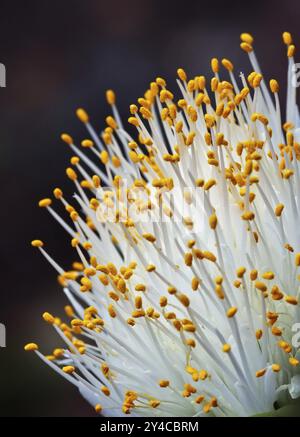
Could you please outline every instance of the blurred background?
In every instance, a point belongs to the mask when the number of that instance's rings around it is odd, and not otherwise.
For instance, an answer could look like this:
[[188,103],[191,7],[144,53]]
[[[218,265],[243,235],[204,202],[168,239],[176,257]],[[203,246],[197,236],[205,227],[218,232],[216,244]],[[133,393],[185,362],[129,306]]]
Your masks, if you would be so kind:
[[37,202],[40,198],[51,195],[54,186],[62,187],[66,193],[72,194],[72,185],[65,177],[65,169],[71,156],[68,147],[58,139],[62,131],[67,131],[79,141],[85,137],[85,131],[73,113],[78,106],[86,108],[97,131],[101,132],[105,116],[109,115],[109,108],[105,101],[105,89],[112,88],[116,91],[119,109],[124,118],[128,118],[128,106],[144,93],[150,81],[159,75],[166,79],[170,88],[174,88],[177,67],[184,67],[189,75],[210,74],[210,58],[215,57],[228,57],[234,62],[236,71],[251,72],[247,57],[239,48],[239,36],[241,32],[251,32],[255,38],[255,48],[267,80],[277,77],[284,91],[287,61],[280,33],[286,30],[292,32],[296,45],[299,41],[299,0],[247,2],[185,2],[146,0],[27,1],[21,2],[2,0],[0,20],[0,60],[7,68],[7,88],[0,88],[0,159],[2,236],[0,242],[1,264],[0,321],[7,326],[7,347],[0,349],[0,416],[93,416],[94,412],[72,386],[51,371],[34,356],[23,351],[24,342],[37,341],[46,353],[59,343],[51,328],[42,321],[41,315],[44,310],[63,316],[63,306],[67,303],[56,281],[56,274],[46,262],[30,245],[32,238],[40,238],[47,242],[48,251],[66,268],[73,259],[68,237],[44,210],[37,209]]

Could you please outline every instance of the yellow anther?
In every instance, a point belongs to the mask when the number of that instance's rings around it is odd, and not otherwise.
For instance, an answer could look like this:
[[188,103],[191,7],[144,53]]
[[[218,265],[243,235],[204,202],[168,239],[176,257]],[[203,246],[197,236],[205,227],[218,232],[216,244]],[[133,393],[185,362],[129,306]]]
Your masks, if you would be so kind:
[[43,241],[39,240],[35,239],[37,240],[32,240],[31,243],[32,246],[35,247],[40,248],[44,246],[44,245]]
[[92,288],[92,283],[90,279],[86,277],[82,277],[80,281],[83,286],[84,286],[86,290],[85,291],[93,289]]
[[196,179],[195,181],[195,185],[198,187],[203,187],[204,185],[204,179]]
[[255,214],[251,211],[247,211],[243,213],[241,217],[242,217],[243,220],[248,221],[248,220],[250,221],[254,219],[255,218]]
[[24,348],[25,351],[34,351],[38,350],[38,345],[35,343],[29,343],[25,345]]
[[225,343],[222,348],[223,352],[225,353],[229,353],[231,349],[231,348],[230,344]]
[[151,400],[149,403],[149,404],[152,408],[156,408],[160,405],[160,401],[158,400]]
[[108,312],[111,318],[115,318],[117,315],[117,314],[113,305],[114,304],[110,304],[108,307]]
[[102,410],[102,406],[100,404],[96,404],[94,408],[96,412],[96,413],[100,414]]
[[213,77],[211,80],[211,90],[212,92],[216,92],[216,91],[218,88],[219,81],[218,80],[216,77]]
[[282,334],[282,330],[279,328],[275,326],[273,326],[271,330],[272,334],[275,336],[281,336]]
[[102,162],[105,166],[108,163],[109,159],[109,155],[107,151],[105,150],[104,150],[100,153],[99,157],[100,156],[101,163]]
[[142,307],[142,300],[141,296],[137,296],[135,299],[135,305],[136,309],[141,309]]
[[131,326],[135,326],[136,322],[135,323],[134,319],[130,318],[127,319],[127,324]]
[[145,292],[146,290],[146,286],[143,284],[138,284],[135,286],[135,290],[138,291]]
[[255,284],[255,288],[261,291],[262,292],[263,292],[267,291],[267,287],[266,284],[260,281],[256,281]]
[[171,295],[173,295],[177,293],[177,289],[173,286],[169,286],[168,289],[168,293]]
[[169,91],[165,89],[164,89],[160,91],[160,100],[162,103],[167,101],[168,100],[172,100],[174,99],[174,95]]
[[187,332],[195,332],[196,330],[196,326],[194,324],[191,323],[183,325],[183,330]]
[[217,295],[219,299],[223,300],[225,298],[225,294],[224,293],[223,288],[220,284],[216,284],[215,289]]
[[263,335],[263,331],[261,329],[257,329],[259,330],[256,330],[255,335],[257,340],[261,339],[262,335]]
[[179,78],[183,81],[186,81],[187,80],[187,76],[185,71],[181,68],[177,69],[177,74]]
[[148,241],[152,243],[154,243],[156,241],[156,237],[152,234],[150,233],[145,233],[143,234],[143,238],[144,238]]
[[206,259],[212,262],[216,262],[217,258],[216,257],[212,252],[208,251],[203,251],[202,254],[204,259]]
[[69,166],[66,170],[66,174],[69,179],[73,181],[75,181],[77,179],[77,175],[75,171],[70,167]]
[[71,156],[70,163],[75,166],[76,165],[80,162],[80,158],[77,156],[73,156],[72,158]]
[[195,403],[197,404],[201,404],[205,398],[205,396],[201,395],[199,395],[199,396],[195,398]]
[[237,279],[233,281],[233,285],[237,288],[240,288],[241,284],[242,284],[240,280]]
[[74,247],[78,246],[79,242],[80,241],[76,238],[73,238],[71,241],[71,246]]
[[161,296],[159,302],[159,303],[161,307],[165,307],[168,303],[167,297],[163,296]]
[[169,380],[160,380],[159,382],[159,386],[163,388],[165,388],[169,386],[170,384]]
[[290,45],[288,46],[287,55],[289,58],[294,56],[295,52],[296,49],[294,45]]
[[200,370],[199,373],[199,378],[200,380],[204,380],[207,379],[208,375],[208,372],[205,370]]
[[249,160],[246,161],[244,172],[245,177],[250,176],[252,172],[253,168],[253,161],[249,159]]
[[55,350],[54,348],[53,355],[56,358],[61,358],[63,357],[65,352],[64,349],[60,348],[56,348]]
[[61,189],[60,188],[56,188],[53,190],[53,194],[56,199],[61,199],[63,197],[63,193]]
[[130,113],[133,115],[135,115],[138,111],[138,106],[134,104],[131,104],[129,108],[130,109]]
[[191,252],[188,252],[184,254],[184,261],[186,265],[190,267],[191,266],[193,261],[193,257]]
[[289,363],[293,366],[298,366],[299,364],[299,360],[293,357],[290,357],[289,359]]
[[261,369],[260,371],[259,369],[256,373],[256,377],[258,378],[261,377],[266,373],[266,369]]
[[233,72],[234,67],[231,61],[225,58],[223,58],[221,62],[222,62],[222,64],[227,70],[231,72],[232,70]]
[[116,100],[116,98],[115,94],[113,90],[110,89],[106,91],[106,99],[108,104],[110,105],[114,105]]
[[262,278],[267,280],[271,280],[274,279],[275,275],[273,272],[270,271],[266,271],[268,272],[264,272],[262,275]]
[[255,88],[259,87],[261,82],[263,78],[261,74],[257,73],[254,77],[252,82],[252,86]]
[[156,270],[156,269],[155,265],[151,264],[149,264],[146,268],[146,269],[148,272],[152,272]]
[[105,118],[107,124],[110,128],[114,130],[118,128],[117,123],[113,116],[107,116],[106,119]]
[[242,33],[240,36],[241,41],[247,43],[251,45],[253,44],[254,39],[252,35],[248,33]]
[[291,45],[293,41],[292,42],[292,37],[290,32],[283,32],[282,36],[284,44],[288,45],[287,46]]
[[131,314],[133,318],[139,318],[144,317],[146,313],[145,312],[143,309],[137,309],[135,310],[134,310]]
[[209,179],[204,185],[204,187],[203,187],[205,191],[207,191],[215,185],[216,185],[216,180],[214,179]]
[[242,42],[240,45],[241,49],[248,53],[252,52],[253,50],[253,49],[252,45],[246,42]]
[[196,291],[199,287],[200,283],[200,281],[197,277],[193,277],[191,282],[191,286],[192,290]]
[[226,315],[227,313],[227,317],[229,318],[232,318],[237,312],[238,311],[237,307],[232,307],[228,309]]
[[90,148],[94,146],[94,144],[92,140],[88,139],[84,139],[81,143],[82,147],[86,148]]
[[293,305],[297,305],[298,303],[298,299],[294,296],[285,296],[284,300],[288,303]]
[[79,120],[84,123],[88,123],[89,121],[89,117],[87,113],[84,109],[80,108],[79,107],[76,111],[76,114]]
[[278,80],[272,79],[271,79],[269,83],[270,84],[270,88],[272,93],[278,93],[279,91],[279,85],[277,81]]
[[280,364],[273,363],[271,367],[273,371],[277,373],[278,372],[282,369],[281,368]]
[[295,256],[295,266],[298,267],[300,266],[300,253],[297,253]]
[[63,372],[68,373],[66,374],[71,374],[75,372],[75,367],[70,365],[62,367]]
[[73,306],[67,305],[64,308],[65,312],[68,317],[73,317],[74,315],[74,309],[71,307]]
[[190,305],[190,301],[188,297],[189,296],[184,295],[186,294],[182,294],[178,296],[179,301],[186,307],[188,307]]
[[280,217],[284,208],[284,205],[283,204],[279,204],[275,207],[275,211],[274,212],[277,217]]
[[[217,116],[222,116],[224,109],[224,102],[223,104],[222,102],[218,104],[216,108],[216,112],[215,110]],[[222,141],[220,141],[220,137],[218,136],[219,134],[217,136],[217,143],[218,145],[222,145]],[[212,144],[211,143],[211,136],[209,139],[209,143],[208,145]],[[223,135],[222,133],[222,140],[224,136]]]
[[100,389],[105,396],[110,396],[110,392],[109,388],[105,386],[101,386],[101,387]]
[[188,339],[186,339],[186,345],[194,348],[196,347],[196,343],[194,339],[190,338]]
[[166,86],[166,82],[163,78],[159,77],[156,78],[156,82],[160,87],[164,87]]
[[211,61],[211,68],[214,73],[217,73],[219,70],[219,62],[217,58],[212,58]]
[[47,323],[54,324],[55,320],[55,319],[50,313],[46,312],[42,315],[43,318]]
[[250,279],[253,281],[257,279],[258,274],[257,270],[254,269],[250,271]]
[[205,114],[204,118],[206,123],[207,128],[212,128],[214,126],[215,122],[215,117],[213,115],[209,114]]
[[73,144],[73,138],[68,134],[64,133],[60,135],[62,136],[61,137],[62,141],[63,141],[69,145]]
[[244,267],[239,267],[236,272],[238,278],[242,278],[244,275],[246,271],[246,268]]
[[38,204],[39,207],[47,207],[51,205],[52,204],[52,200],[49,198],[45,198],[41,200],[40,200]]
[[132,269],[127,269],[124,273],[123,275],[126,280],[129,279],[130,279],[130,278],[133,274],[133,273]]
[[209,217],[209,225],[211,229],[215,230],[217,226],[218,222],[218,220],[216,215],[215,213],[213,214]]
[[137,127],[138,125],[139,127],[139,120],[135,117],[129,117],[128,119],[128,123],[132,125]]

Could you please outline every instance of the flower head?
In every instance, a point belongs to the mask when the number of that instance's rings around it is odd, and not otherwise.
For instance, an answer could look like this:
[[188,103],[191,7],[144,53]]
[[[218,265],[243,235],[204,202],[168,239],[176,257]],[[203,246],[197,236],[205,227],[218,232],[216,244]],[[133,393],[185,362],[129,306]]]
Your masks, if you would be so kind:
[[75,154],[66,173],[75,186],[74,204],[68,203],[59,187],[53,193],[69,215],[71,220],[65,221],[52,207],[52,201],[49,197],[39,202],[66,230],[78,259],[70,268],[63,268],[50,257],[40,239],[32,242],[53,266],[70,304],[65,309],[70,321],[66,323],[46,312],[42,318],[52,325],[65,344],[44,357],[35,343],[26,344],[26,350],[34,350],[46,363],[76,386],[98,413],[111,416],[127,414],[147,416],[246,416],[273,410],[284,392],[295,398],[299,396],[299,346],[292,341],[294,323],[299,321],[299,301],[300,229],[299,225],[300,181],[300,124],[293,73],[295,48],[290,34],[285,32],[283,36],[288,58],[287,118],[283,121],[278,97],[279,85],[274,78],[266,85],[253,50],[253,37],[248,34],[241,34],[241,48],[248,53],[253,72],[246,77],[242,74],[235,76],[233,64],[227,59],[211,60],[212,76],[210,82],[203,75],[188,79],[185,70],[178,69],[178,85],[182,95],[177,101],[163,78],[157,78],[136,105],[131,104],[129,122],[137,131],[135,138],[125,131],[116,107],[114,91],[107,91],[107,100],[113,113],[106,118],[106,127],[99,138],[83,109],[77,109],[77,116],[86,126],[89,136],[78,148],[69,134],[60,136]]

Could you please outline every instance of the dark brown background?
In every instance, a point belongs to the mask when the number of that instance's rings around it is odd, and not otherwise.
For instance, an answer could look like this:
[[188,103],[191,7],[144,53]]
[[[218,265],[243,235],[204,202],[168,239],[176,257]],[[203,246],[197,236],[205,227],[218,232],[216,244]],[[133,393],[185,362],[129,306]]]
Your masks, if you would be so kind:
[[56,338],[39,316],[45,309],[60,315],[65,301],[57,284],[53,270],[29,245],[31,238],[43,238],[48,244],[49,250],[65,267],[72,260],[69,239],[47,214],[36,207],[37,200],[51,193],[52,188],[58,184],[71,193],[71,185],[65,180],[64,171],[71,154],[59,139],[60,133],[66,130],[82,140],[85,131],[73,115],[78,105],[87,107],[99,132],[109,111],[104,99],[104,92],[110,86],[116,90],[121,113],[126,117],[129,104],[142,94],[150,81],[158,75],[165,77],[170,84],[174,84],[176,69],[182,65],[190,75],[208,73],[210,57],[230,57],[238,69],[249,71],[248,59],[239,48],[239,34],[243,31],[253,32],[256,40],[256,50],[267,79],[276,76],[284,87],[286,63],[285,52],[281,39],[281,32],[289,29],[299,43],[299,1],[221,2],[176,2],[148,0],[26,1],[0,1],[0,61],[7,67],[7,88],[0,89],[0,122],[1,232],[0,237],[1,269],[0,321],[7,326],[7,349],[0,349],[0,416],[93,416],[93,411],[73,388],[50,370],[31,354],[24,354],[22,345],[29,340],[37,340],[47,353],[56,343]]

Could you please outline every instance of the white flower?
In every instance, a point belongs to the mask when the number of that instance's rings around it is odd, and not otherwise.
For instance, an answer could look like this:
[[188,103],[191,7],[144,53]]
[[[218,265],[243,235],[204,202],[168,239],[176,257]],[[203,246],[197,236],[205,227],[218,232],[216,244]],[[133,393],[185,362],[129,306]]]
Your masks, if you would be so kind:
[[[280,392],[289,390],[293,398],[299,396],[299,350],[292,343],[292,326],[299,320],[299,275],[300,255],[299,196],[300,123],[293,77],[295,48],[289,33],[283,33],[288,55],[288,81],[286,121],[283,125],[278,96],[279,87],[276,80],[270,80],[271,94],[261,74],[253,49],[251,34],[241,34],[241,46],[248,54],[253,70],[249,76],[236,78],[230,60],[211,60],[213,77],[209,83],[202,75],[187,81],[185,70],[178,69],[178,85],[182,95],[178,103],[162,78],[157,78],[136,105],[131,105],[129,123],[136,127],[139,138],[133,139],[124,129],[115,105],[115,95],[111,90],[106,93],[113,115],[106,118],[107,127],[99,138],[82,108],[77,111],[78,118],[86,125],[90,138],[80,144],[90,153],[83,153],[66,133],[62,137],[75,154],[67,171],[77,190],[73,207],[64,198],[61,189],[54,189],[54,196],[61,201],[71,218],[72,225],[66,223],[52,208],[50,198],[40,201],[69,234],[79,259],[70,269],[61,268],[46,252],[40,239],[32,242],[55,268],[71,305],[65,308],[72,321],[68,324],[46,312],[43,316],[55,329],[66,345],[45,357],[34,342],[27,345],[25,350],[35,350],[39,357],[78,388],[82,395],[102,414],[112,416],[127,414],[145,416],[248,416],[273,410]],[[88,157],[100,154],[102,164],[98,165]],[[100,187],[111,187],[105,193]],[[132,207],[137,215],[133,220]]]

